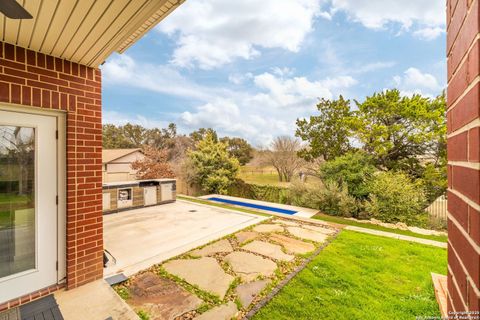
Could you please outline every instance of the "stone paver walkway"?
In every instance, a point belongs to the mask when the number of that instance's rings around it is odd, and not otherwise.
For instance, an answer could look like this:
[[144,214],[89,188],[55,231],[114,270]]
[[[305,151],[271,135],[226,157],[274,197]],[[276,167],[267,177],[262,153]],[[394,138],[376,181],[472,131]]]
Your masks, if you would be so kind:
[[197,309],[202,304],[202,300],[187,291],[173,281],[168,279],[158,277],[154,273],[148,272],[134,278],[130,286],[130,295],[128,302],[137,311],[141,310],[148,313],[154,319],[173,319],[186,313]]
[[256,240],[244,246],[243,249],[277,260],[284,261],[292,261],[295,257],[292,255],[285,254],[282,250],[282,246],[273,244],[266,242]]
[[225,257],[225,261],[229,263],[233,271],[245,281],[249,282],[254,280],[260,276],[268,277],[272,275],[278,266],[272,261],[254,254],[245,252],[233,252]]
[[212,244],[208,245],[201,249],[198,249],[191,252],[192,257],[193,256],[207,256],[218,253],[228,253],[233,251],[233,249],[229,241],[225,239],[223,239]]
[[287,229],[289,233],[296,237],[306,240],[308,240],[316,242],[324,242],[329,237],[326,234],[311,230],[302,228],[300,227],[288,227]]
[[198,259],[191,259],[173,260],[168,262],[163,265],[166,271],[185,280],[189,283],[197,286],[204,290],[217,295],[222,299],[223,299],[231,283],[235,278],[225,272],[214,258],[205,257]]
[[[164,263],[161,267],[169,274],[182,279],[179,283],[151,272],[144,273],[130,280],[128,289],[132,295],[128,301],[137,311],[142,310],[148,313],[152,319],[176,319],[180,320],[195,319],[206,320],[228,319],[244,316],[252,305],[261,299],[260,295],[270,282],[279,280],[278,271],[287,275],[305,258],[304,254],[312,252],[338,230],[328,225],[324,227],[309,224],[303,221],[294,221],[277,217],[272,221],[270,220],[225,238],[186,253],[178,258]],[[183,281],[198,288],[205,294],[199,294],[198,290],[185,285]],[[235,302],[237,298],[243,307],[239,310]],[[212,301],[212,296],[205,293],[214,294],[220,298]],[[205,305],[210,307],[204,312]]]
[[264,233],[280,232],[284,232],[284,228],[281,226],[277,224],[260,224],[253,228],[254,231]]
[[295,254],[305,254],[311,252],[315,250],[315,246],[311,243],[299,240],[282,235],[278,234],[274,234],[270,236],[270,240],[280,244],[284,247],[287,252]]
[[238,313],[238,311],[237,307],[234,302],[230,301],[227,304],[216,307],[204,313],[199,316],[194,318],[194,319],[201,320],[229,320],[233,317]]

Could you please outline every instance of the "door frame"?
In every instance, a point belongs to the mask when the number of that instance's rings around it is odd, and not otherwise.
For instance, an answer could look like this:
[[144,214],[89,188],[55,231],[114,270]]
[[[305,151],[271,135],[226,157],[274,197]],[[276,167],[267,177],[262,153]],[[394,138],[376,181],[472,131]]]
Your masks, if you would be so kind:
[[57,146],[57,193],[58,197],[57,214],[57,272],[57,284],[62,284],[66,282],[66,272],[67,268],[66,263],[66,184],[67,177],[66,168],[67,159],[66,138],[66,120],[67,112],[60,110],[43,109],[7,103],[0,103],[0,110],[12,112],[44,116],[50,116],[56,118],[57,129],[58,133]]

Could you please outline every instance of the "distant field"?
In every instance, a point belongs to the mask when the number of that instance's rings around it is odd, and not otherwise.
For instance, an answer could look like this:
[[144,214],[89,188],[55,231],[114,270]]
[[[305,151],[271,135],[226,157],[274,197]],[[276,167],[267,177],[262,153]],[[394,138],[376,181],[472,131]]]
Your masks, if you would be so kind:
[[284,182],[280,182],[279,179],[278,174],[273,167],[262,167],[246,166],[242,166],[238,177],[248,183],[258,184],[263,185],[287,186],[291,183]]

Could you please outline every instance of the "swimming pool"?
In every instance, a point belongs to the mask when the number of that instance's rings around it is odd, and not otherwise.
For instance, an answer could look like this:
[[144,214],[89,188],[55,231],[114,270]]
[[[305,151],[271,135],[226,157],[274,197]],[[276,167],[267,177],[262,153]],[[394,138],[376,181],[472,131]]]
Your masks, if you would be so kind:
[[209,200],[234,205],[257,209],[268,211],[285,214],[290,215],[297,213],[297,211],[290,210],[273,207],[245,202],[240,201],[232,200],[216,197],[211,197],[207,199]]

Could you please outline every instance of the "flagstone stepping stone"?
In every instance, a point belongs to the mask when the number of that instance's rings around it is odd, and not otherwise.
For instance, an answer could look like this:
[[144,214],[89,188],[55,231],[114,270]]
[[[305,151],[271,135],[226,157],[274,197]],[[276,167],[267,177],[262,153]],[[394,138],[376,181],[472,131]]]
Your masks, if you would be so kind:
[[280,244],[285,248],[287,252],[297,254],[305,254],[309,252],[312,252],[315,248],[315,246],[311,243],[306,242],[292,238],[282,235],[277,234],[273,234],[268,238],[271,240]]
[[257,232],[247,231],[243,231],[236,234],[237,241],[241,244],[242,244],[248,241],[256,239],[259,235]]
[[253,228],[254,231],[264,233],[280,232],[284,232],[284,228],[282,226],[275,224],[260,224]]
[[185,280],[187,282],[193,285],[197,285],[201,289],[217,295],[222,299],[223,299],[228,289],[230,284],[234,279],[234,277],[224,272],[224,271],[215,259],[210,257],[205,257],[198,259],[189,259],[173,260],[168,262],[163,265],[166,271]]
[[336,231],[332,229],[326,228],[319,226],[305,225],[301,226],[306,229],[315,231],[328,235],[334,234]]
[[233,252],[233,249],[230,243],[227,239],[222,239],[224,240],[221,240],[206,246],[203,248],[192,251],[190,254],[194,256],[208,256],[217,253],[226,253]]
[[277,219],[272,221],[275,223],[280,224],[287,226],[299,226],[299,224],[295,222],[289,220],[285,220]]
[[162,278],[150,272],[139,275],[134,278],[128,288],[130,295],[128,302],[136,311],[142,310],[148,313],[152,319],[173,319],[186,313],[195,310],[202,304],[202,300],[187,291],[173,281],[168,279]]
[[235,251],[231,253],[224,258],[224,261],[228,262],[232,268],[233,271],[245,281],[247,282],[255,280],[259,276],[263,276],[268,277],[272,275],[278,266],[272,261],[268,259],[259,256],[252,253],[242,252]]
[[238,312],[237,306],[231,301],[230,301],[226,304],[215,307],[196,317],[193,319],[202,320],[229,320],[236,316]]
[[239,285],[235,290],[238,297],[244,308],[248,307],[256,296],[266,287],[269,282],[270,281],[264,280],[258,280],[260,281],[256,281]]
[[283,261],[290,261],[296,258],[292,255],[285,254],[282,250],[281,246],[273,244],[266,242],[256,240],[242,247],[244,249],[256,253],[278,260]]
[[317,242],[325,242],[328,237],[328,235],[315,231],[302,228],[298,227],[288,227],[287,229],[289,233],[297,237],[302,239],[309,240]]

